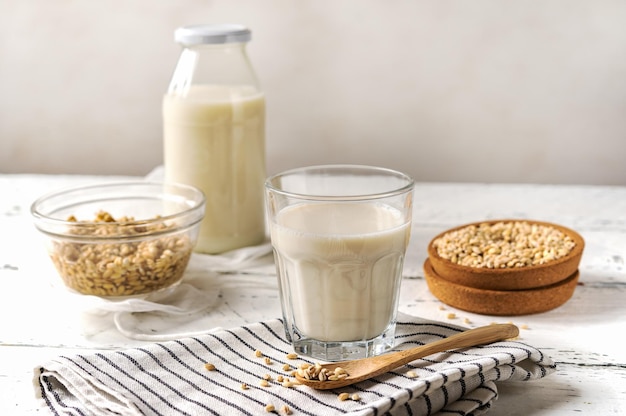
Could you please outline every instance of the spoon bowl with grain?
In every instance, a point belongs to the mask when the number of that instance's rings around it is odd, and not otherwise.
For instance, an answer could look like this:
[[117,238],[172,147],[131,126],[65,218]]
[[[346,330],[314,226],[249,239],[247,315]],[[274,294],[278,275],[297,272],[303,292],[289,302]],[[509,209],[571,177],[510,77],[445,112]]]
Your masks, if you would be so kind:
[[513,324],[493,324],[464,331],[446,338],[418,347],[367,358],[326,364],[316,364],[308,369],[301,369],[295,375],[299,383],[318,390],[326,390],[344,387],[378,376],[418,359],[443,351],[472,347],[513,338],[519,336],[519,329]]

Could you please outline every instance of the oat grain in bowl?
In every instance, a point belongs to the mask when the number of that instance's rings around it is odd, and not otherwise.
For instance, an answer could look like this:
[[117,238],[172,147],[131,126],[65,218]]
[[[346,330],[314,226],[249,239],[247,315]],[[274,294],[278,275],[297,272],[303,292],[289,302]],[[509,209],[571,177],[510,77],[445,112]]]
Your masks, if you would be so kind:
[[45,196],[34,202],[31,208],[36,227],[43,233],[48,253],[66,287],[83,294],[112,298],[145,295],[171,287],[181,281],[196,242],[200,222],[204,214],[204,195],[198,189],[184,185],[147,182],[126,182],[76,188]]
[[151,233],[166,232],[174,228],[175,224],[161,223],[127,226],[136,223],[133,217],[122,217],[116,220],[108,213],[101,210],[93,221],[78,221],[73,215],[68,221],[88,225],[92,223],[93,227],[76,227],[69,232],[78,235],[96,235],[113,239],[121,238],[128,240],[121,244],[113,242],[104,242],[100,244],[86,244],[73,242],[55,241],[50,256],[62,279],[67,286],[81,293],[102,296],[125,296],[149,293],[172,285],[180,280],[189,260],[194,246],[187,234],[160,237],[152,240],[133,240],[133,236],[139,236],[143,233]]
[[472,267],[501,268],[523,267],[543,264],[563,257],[569,254],[576,244],[572,238],[562,231],[550,225],[544,224],[531,223],[524,221],[501,222],[474,224],[448,232],[434,240],[433,244],[436,248],[439,256],[456,264]]
[[531,220],[502,219],[477,222],[463,225],[445,231],[432,238],[428,246],[428,259],[436,275],[450,282],[479,289],[494,290],[519,290],[535,288],[551,285],[565,280],[576,272],[582,256],[584,245],[583,237],[572,229],[553,223]]

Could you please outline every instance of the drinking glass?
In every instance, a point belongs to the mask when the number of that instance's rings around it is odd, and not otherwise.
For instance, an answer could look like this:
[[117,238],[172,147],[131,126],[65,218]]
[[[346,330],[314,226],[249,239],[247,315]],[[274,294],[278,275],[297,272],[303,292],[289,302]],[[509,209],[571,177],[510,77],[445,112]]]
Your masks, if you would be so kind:
[[336,361],[377,355],[393,347],[398,303],[404,258],[410,236],[414,180],[406,174],[386,168],[356,165],[326,165],[299,168],[271,176],[265,182],[267,214],[279,283],[280,297],[286,335],[296,353],[327,361]]

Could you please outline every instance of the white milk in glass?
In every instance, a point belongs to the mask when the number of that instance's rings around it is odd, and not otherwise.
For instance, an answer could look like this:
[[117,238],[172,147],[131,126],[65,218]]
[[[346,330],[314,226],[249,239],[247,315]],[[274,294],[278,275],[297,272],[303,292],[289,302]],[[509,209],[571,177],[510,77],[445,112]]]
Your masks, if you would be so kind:
[[398,285],[400,285],[403,261],[410,234],[410,227],[401,212],[390,206],[370,202],[345,204],[324,202],[293,205],[280,210],[271,226],[271,237],[277,256],[284,301],[292,304],[284,310],[292,311],[294,324],[301,335],[320,341],[355,341],[372,339],[382,333],[396,316]]
[[196,251],[208,253],[219,253],[232,249],[261,243],[265,237],[263,184],[265,177],[265,139],[264,135],[265,105],[264,96],[253,87],[237,87],[202,85],[192,85],[184,98],[177,95],[165,95],[163,103],[164,133],[164,163],[166,180],[196,186],[204,192],[206,197],[206,213],[201,228]]

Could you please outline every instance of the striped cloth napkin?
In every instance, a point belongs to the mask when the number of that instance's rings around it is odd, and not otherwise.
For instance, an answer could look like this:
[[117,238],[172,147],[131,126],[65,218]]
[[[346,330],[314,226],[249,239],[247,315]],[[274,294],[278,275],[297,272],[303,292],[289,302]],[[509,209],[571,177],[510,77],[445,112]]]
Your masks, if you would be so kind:
[[[194,337],[150,344],[137,348],[116,351],[59,357],[36,368],[34,381],[37,394],[54,415],[265,415],[267,405],[274,406],[273,414],[312,415],[476,415],[486,413],[497,396],[497,382],[538,380],[555,371],[555,362],[538,349],[514,340],[429,356],[376,378],[336,390],[319,391],[300,385],[289,387],[282,384],[287,378],[294,380],[286,366],[294,368],[303,362],[314,362],[306,357],[286,358],[292,350],[285,338],[281,319],[276,319]],[[461,327],[400,314],[396,334],[399,349],[422,345],[462,331]],[[349,394],[348,400],[340,400],[339,395],[344,392]],[[262,381],[268,374],[270,378],[267,387]]]

